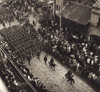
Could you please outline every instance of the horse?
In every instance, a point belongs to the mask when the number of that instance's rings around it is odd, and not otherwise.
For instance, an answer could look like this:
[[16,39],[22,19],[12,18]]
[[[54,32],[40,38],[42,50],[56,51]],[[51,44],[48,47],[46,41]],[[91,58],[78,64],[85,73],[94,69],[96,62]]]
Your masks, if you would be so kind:
[[68,78],[68,82],[70,82],[72,84],[76,83],[74,82],[76,81],[72,78],[74,77],[68,77],[67,80]]
[[58,66],[54,63],[50,63],[49,61],[49,67],[54,70],[55,70],[55,66]]
[[65,74],[65,76],[69,83],[70,82],[72,84],[76,83],[75,82],[74,77],[73,79],[74,76],[72,74],[70,75]]

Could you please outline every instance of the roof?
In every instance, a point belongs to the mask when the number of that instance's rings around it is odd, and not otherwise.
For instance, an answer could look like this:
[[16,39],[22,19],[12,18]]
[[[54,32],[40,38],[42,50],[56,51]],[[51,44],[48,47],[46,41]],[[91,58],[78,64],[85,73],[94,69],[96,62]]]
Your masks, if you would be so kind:
[[92,8],[87,6],[78,4],[79,3],[69,2],[69,4],[68,2],[62,11],[61,10],[59,14],[66,18],[67,19],[68,19],[75,22],[80,24],[85,25],[90,21]]

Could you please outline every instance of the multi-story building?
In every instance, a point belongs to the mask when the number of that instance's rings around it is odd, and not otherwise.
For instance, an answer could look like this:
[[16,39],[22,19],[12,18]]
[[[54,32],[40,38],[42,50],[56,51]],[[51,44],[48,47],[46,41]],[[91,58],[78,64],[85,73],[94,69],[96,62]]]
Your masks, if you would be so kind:
[[68,1],[70,0],[56,0],[56,10],[60,11],[67,2]]
[[97,0],[97,1],[93,6],[91,14],[91,23],[90,30],[92,34],[100,35],[100,0]]
[[61,22],[62,26],[65,27],[66,27],[71,30],[80,32],[81,33],[85,35],[86,33],[87,35],[87,32],[90,22],[92,8],[84,5],[78,4],[80,3],[72,2],[68,2],[62,10],[58,13],[56,14],[59,15],[62,17]]
[[61,15],[62,16],[62,20],[61,23],[62,21],[62,26],[69,28],[73,30],[74,30],[78,31],[82,33],[86,33],[89,35],[87,36],[94,35],[99,35],[100,37],[100,0],[97,0],[95,4],[92,5],[94,6],[91,6],[75,2],[73,2],[66,0],[56,0],[57,11],[58,10],[59,10],[59,14],[58,12],[57,15]]
[[93,5],[91,14],[90,23],[89,32],[90,38],[95,40],[96,41],[98,42],[96,43],[100,43],[99,41],[100,39],[100,0],[96,0],[98,1]]
[[91,25],[97,27],[95,28],[100,28],[100,0],[98,0],[93,6],[91,16]]

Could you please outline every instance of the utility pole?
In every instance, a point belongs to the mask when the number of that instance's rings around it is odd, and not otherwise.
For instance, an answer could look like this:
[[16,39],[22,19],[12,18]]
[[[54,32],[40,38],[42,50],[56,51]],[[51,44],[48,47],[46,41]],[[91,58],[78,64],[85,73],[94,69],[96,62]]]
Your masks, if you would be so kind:
[[60,13],[60,29],[62,26],[62,17]]
[[[48,9],[48,0],[46,0],[46,8]],[[48,16],[48,11],[47,9],[46,12],[46,16]],[[48,18],[47,20],[47,27],[48,25]]]
[[47,6],[48,1],[49,0],[46,0],[46,4]]
[[56,8],[56,0],[53,0],[53,20],[55,20]]

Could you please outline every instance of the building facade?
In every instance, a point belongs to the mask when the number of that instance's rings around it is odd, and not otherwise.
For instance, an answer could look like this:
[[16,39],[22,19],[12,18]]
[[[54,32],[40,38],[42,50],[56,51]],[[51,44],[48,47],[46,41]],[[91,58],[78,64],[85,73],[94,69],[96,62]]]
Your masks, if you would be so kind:
[[100,27],[100,0],[98,0],[93,6],[91,16],[91,25],[96,27]]
[[[84,5],[82,5],[78,3],[72,2],[68,2],[61,11],[60,10],[58,14],[57,12],[58,18],[60,17],[58,16],[61,16],[61,20],[60,24],[61,22],[62,27],[66,28],[64,27],[66,27],[70,30],[72,30],[76,32],[78,32],[86,36],[87,35],[90,22],[92,8]],[[60,19],[57,19],[59,20],[60,20]]]
[[97,1],[93,6],[92,10],[91,15],[90,27],[89,32],[90,30],[90,35],[96,35],[100,36],[100,0],[97,0]]
[[60,11],[67,2],[68,1],[70,0],[56,0],[56,10]]

